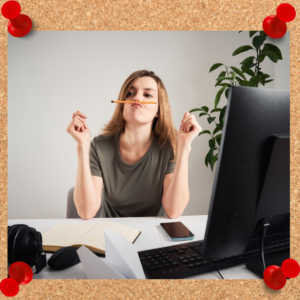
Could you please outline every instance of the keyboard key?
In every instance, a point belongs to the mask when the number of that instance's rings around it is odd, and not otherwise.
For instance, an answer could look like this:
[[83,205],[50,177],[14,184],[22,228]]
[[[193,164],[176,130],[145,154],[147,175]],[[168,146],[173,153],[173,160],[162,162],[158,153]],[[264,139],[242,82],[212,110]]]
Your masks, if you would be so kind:
[[185,264],[190,262],[186,259],[182,260],[181,262]]
[[169,267],[173,266],[169,263],[164,264],[165,267]]
[[167,250],[169,253],[171,253],[175,251],[174,249],[171,249]]
[[176,252],[179,254],[184,254],[186,252],[182,250],[180,250]]
[[169,262],[170,262],[174,261],[171,259],[166,260]]
[[191,258],[191,256],[190,255],[186,255],[185,258]]
[[197,260],[193,258],[189,258],[189,261],[192,262],[196,261]]
[[195,265],[197,266],[201,266],[203,264],[199,262],[198,261]]
[[157,260],[153,258],[154,259],[148,259],[152,262],[158,261]]
[[148,268],[152,271],[158,269],[154,266],[149,266]]
[[161,263],[158,262],[157,261],[153,262],[153,265],[157,265]]
[[197,254],[192,254],[192,257],[197,257],[199,255]]
[[182,256],[178,257],[179,260],[183,260],[186,259]]
[[161,256],[159,255],[154,255],[155,258],[159,258]]
[[180,265],[176,262],[172,262],[172,265],[175,266]]
[[187,250],[187,247],[182,247],[179,249],[183,250]]
[[196,260],[198,261],[203,260],[203,258],[198,256],[199,257],[195,257]]
[[192,249],[196,250],[200,250],[201,247],[196,247],[196,246]]
[[146,259],[147,258],[143,256],[141,257],[140,258],[141,261]]
[[152,259],[153,257],[149,255],[145,257],[148,259]]
[[201,263],[205,264],[208,264],[208,261],[205,260]]
[[211,261],[215,262],[219,261],[219,259],[214,259]]
[[148,267],[149,266],[153,265],[152,264],[151,262],[145,260],[141,262],[143,263],[143,264]]
[[165,267],[161,264],[157,265],[156,266],[157,269],[161,269]]
[[269,251],[270,250],[274,248],[271,246],[268,247]]
[[195,264],[189,264],[188,267],[191,268],[195,267]]
[[159,261],[164,264],[167,263],[167,262],[168,261],[164,260]]

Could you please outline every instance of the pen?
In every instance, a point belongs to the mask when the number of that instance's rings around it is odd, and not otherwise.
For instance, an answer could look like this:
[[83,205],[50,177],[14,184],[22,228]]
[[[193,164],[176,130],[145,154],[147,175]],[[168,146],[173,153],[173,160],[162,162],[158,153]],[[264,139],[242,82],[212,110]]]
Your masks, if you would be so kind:
[[112,100],[111,103],[136,103],[151,104],[158,104],[158,102],[153,102],[139,101],[118,101]]

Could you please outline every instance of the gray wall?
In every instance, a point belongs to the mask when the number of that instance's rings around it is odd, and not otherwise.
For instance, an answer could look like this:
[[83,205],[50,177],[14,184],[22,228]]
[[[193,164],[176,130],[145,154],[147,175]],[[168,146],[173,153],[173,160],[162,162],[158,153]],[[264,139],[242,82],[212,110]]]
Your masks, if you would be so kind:
[[[100,127],[109,121],[116,106],[109,102],[117,98],[122,84],[131,73],[140,69],[148,69],[154,71],[164,81],[169,97],[175,126],[178,130],[185,111],[205,105],[212,108],[216,94],[220,87],[214,87],[220,68],[211,73],[207,73],[214,63],[223,63],[229,66],[240,66],[240,62],[254,52],[246,52],[233,57],[232,52],[240,46],[252,43],[248,32],[190,32],[155,32],[110,32],[38,32],[34,31],[22,38],[15,38],[8,34],[8,219],[27,219],[64,218],[66,214],[66,204],[67,192],[75,183],[77,164],[76,143],[66,131],[73,112],[79,110],[88,116],[87,121],[93,137],[98,135]],[[190,201],[183,215],[207,214],[209,206],[214,175],[204,164],[204,159],[208,149],[208,134],[194,139],[189,159],[189,177]],[[275,80],[265,86],[269,88],[289,89],[289,32],[280,42],[284,60],[276,65],[266,58],[262,65],[262,71],[271,75]],[[198,114],[193,113],[203,130],[212,128],[204,118],[199,119]],[[226,99],[223,94],[220,106],[226,105]]]

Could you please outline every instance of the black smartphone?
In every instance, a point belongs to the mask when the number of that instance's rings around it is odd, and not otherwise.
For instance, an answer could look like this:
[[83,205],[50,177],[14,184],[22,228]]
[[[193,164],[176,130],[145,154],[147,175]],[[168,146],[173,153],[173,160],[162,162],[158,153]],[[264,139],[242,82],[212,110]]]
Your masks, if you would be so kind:
[[160,223],[160,224],[164,230],[171,241],[191,240],[195,237],[193,233],[181,222],[169,222],[167,223]]

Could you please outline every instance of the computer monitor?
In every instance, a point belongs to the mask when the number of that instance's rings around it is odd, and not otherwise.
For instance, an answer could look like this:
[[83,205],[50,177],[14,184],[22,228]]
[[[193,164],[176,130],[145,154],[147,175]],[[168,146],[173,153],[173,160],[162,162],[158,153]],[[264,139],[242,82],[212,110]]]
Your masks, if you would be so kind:
[[266,239],[275,239],[279,237],[289,237],[290,190],[289,185],[289,144],[290,122],[290,98],[289,91],[236,86],[231,86],[229,90],[227,107],[225,117],[222,137],[219,152],[219,159],[216,170],[202,252],[206,257],[217,258],[236,255],[244,252],[250,242],[258,244],[260,233],[259,227],[262,219],[272,217]]

